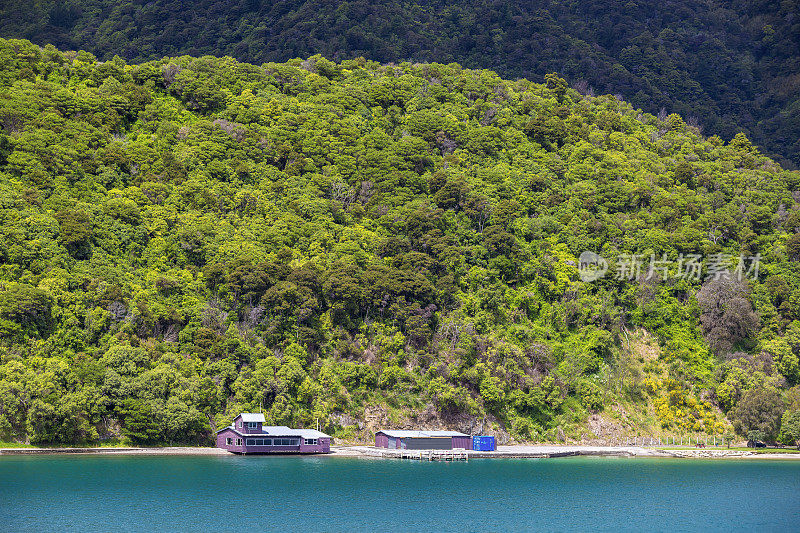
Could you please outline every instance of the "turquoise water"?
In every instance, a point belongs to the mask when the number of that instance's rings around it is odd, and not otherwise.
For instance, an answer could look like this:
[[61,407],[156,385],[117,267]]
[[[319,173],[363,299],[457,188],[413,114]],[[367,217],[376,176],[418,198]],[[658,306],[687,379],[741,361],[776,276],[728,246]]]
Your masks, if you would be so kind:
[[800,461],[748,461],[585,458],[538,460],[474,460],[467,463],[406,462],[325,457],[171,457],[63,456],[29,457],[0,457],[0,531],[294,531],[360,531],[389,529],[400,531],[630,531],[800,531]]

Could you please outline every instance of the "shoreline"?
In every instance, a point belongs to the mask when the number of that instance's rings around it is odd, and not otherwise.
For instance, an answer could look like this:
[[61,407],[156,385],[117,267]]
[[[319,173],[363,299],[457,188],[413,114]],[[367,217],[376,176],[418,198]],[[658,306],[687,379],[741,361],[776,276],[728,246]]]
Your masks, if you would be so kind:
[[[702,459],[781,459],[800,460],[800,453],[758,453],[747,450],[730,450],[726,448],[712,449],[677,448],[672,449],[649,448],[634,446],[621,446],[617,447],[605,446],[573,445],[516,445],[512,446],[498,446],[497,451],[492,452],[467,450],[468,459],[542,459],[583,456],[594,457],[618,457]],[[371,446],[343,446],[334,453],[332,448],[332,455],[369,458],[401,459],[400,451],[378,448]]]
[[[800,460],[800,453],[759,453],[747,450],[731,450],[724,448],[683,448],[667,449],[626,446],[613,447],[607,446],[555,445],[517,445],[513,446],[499,446],[496,452],[466,450],[469,459],[540,459],[581,456],[608,457],[638,457],[661,458],[703,459],[780,459]],[[21,448],[0,448],[0,456],[73,455],[135,455],[154,456],[158,455],[209,456],[226,456],[233,455],[222,449],[214,447],[171,447],[149,448],[134,447],[64,448]],[[361,445],[347,446],[332,446],[330,454],[310,454],[315,456],[346,457],[369,459],[400,459],[400,451]]]
[[131,455],[191,455],[195,456],[208,455],[223,455],[229,453],[224,450],[214,447],[186,447],[179,447],[62,447],[56,448],[34,447],[0,448],[0,456],[7,455]]

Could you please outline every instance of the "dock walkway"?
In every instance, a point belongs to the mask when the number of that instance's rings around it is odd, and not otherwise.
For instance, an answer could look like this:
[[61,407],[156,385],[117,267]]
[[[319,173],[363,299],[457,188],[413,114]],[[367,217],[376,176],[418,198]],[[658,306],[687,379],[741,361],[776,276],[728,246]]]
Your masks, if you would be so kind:
[[335,446],[331,448],[334,455],[342,455],[375,458],[441,461],[495,458],[529,458],[533,459],[566,457],[587,455],[629,457],[634,456],[672,456],[669,452],[641,448],[627,447],[623,448],[566,446],[500,446],[497,451],[479,451],[458,449],[454,450],[403,450],[380,448],[372,446]]
[[375,448],[368,451],[367,454],[375,457],[425,461],[469,461],[469,452],[463,449],[445,450],[404,450]]

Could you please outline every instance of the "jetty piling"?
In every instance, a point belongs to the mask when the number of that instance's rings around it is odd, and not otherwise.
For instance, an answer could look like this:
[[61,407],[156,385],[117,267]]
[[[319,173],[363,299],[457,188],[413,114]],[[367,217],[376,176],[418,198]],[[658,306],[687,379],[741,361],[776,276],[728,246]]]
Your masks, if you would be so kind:
[[454,450],[400,450],[399,452],[392,450],[381,450],[378,455],[383,458],[398,458],[402,460],[435,461],[445,461],[449,462],[456,461],[468,461],[469,455],[466,450],[452,449]]

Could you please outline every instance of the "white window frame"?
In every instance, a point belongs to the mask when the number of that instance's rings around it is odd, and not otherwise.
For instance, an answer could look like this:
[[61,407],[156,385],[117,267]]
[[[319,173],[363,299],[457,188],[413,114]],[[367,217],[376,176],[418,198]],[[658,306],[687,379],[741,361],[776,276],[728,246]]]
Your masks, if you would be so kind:
[[247,422],[247,428],[250,429],[257,429],[258,425],[258,423],[256,422]]
[[236,441],[236,446],[241,446],[242,444],[242,440],[241,438],[237,438]]
[[241,429],[242,427],[242,425],[243,423],[241,419],[238,422],[238,428]]
[[227,437],[226,440],[226,445],[233,445],[233,438],[229,437]]
[[307,445],[317,445],[318,443],[318,439],[304,439],[304,444]]

